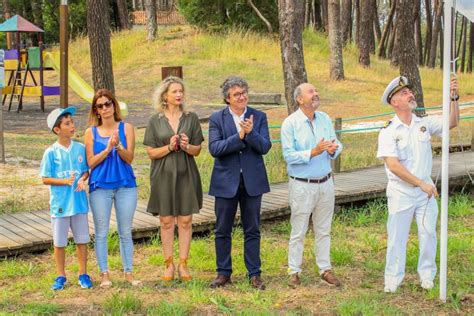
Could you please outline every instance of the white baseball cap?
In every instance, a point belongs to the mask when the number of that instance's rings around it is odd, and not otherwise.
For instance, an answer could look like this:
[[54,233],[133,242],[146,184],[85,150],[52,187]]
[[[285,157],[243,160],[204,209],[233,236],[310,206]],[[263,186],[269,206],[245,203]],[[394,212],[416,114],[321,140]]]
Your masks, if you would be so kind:
[[394,78],[387,86],[385,90],[381,99],[382,104],[386,105],[390,105],[390,100],[393,95],[400,90],[405,87],[411,88],[412,87],[408,80],[405,76],[401,76]]
[[67,108],[57,108],[50,112],[47,118],[47,125],[50,130],[53,130],[54,127],[56,122],[61,115],[70,114],[70,115],[74,115],[76,111],[76,107],[69,107]]

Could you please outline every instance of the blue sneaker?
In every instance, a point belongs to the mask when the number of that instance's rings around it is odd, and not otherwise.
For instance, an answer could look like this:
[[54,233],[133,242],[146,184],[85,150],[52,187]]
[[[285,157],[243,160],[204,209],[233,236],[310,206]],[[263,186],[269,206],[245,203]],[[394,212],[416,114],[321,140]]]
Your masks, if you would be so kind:
[[84,289],[88,289],[93,287],[93,284],[89,275],[87,274],[83,274],[79,276],[79,285]]
[[67,280],[65,276],[58,276],[54,281],[53,286],[52,284],[51,289],[56,291],[57,290],[63,290],[66,284]]

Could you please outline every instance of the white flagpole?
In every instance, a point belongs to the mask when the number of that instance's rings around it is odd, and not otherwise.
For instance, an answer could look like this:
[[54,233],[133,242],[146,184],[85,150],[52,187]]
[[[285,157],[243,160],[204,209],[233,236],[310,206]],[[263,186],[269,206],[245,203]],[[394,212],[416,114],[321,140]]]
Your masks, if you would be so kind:
[[440,299],[446,303],[447,273],[447,234],[448,214],[449,168],[449,123],[450,101],[450,79],[451,53],[452,7],[453,3],[452,0],[444,0],[444,42],[443,79],[443,120],[442,143],[442,157],[441,190],[441,221],[440,244]]

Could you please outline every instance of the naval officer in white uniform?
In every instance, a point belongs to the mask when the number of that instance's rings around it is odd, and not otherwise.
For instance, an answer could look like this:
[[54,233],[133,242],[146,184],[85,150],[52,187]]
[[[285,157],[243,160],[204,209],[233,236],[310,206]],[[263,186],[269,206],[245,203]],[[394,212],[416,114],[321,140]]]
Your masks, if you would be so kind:
[[[388,234],[385,273],[385,292],[395,292],[403,280],[405,272],[406,246],[412,220],[414,216],[418,226],[419,249],[419,256],[417,269],[422,287],[427,290],[433,288],[433,281],[437,272],[436,259],[436,229],[438,210],[436,200],[438,193],[431,177],[432,167],[432,151],[430,139],[432,135],[442,136],[442,117],[429,116],[419,117],[411,112],[417,107],[416,100],[406,77],[401,76],[394,79],[386,88],[382,98],[382,103],[391,106],[396,114],[379,133],[377,157],[384,160],[388,181],[387,190],[388,214],[387,230]],[[451,95],[450,128],[456,127],[459,120],[459,109],[455,101],[459,100],[457,79],[452,78],[451,83]]]

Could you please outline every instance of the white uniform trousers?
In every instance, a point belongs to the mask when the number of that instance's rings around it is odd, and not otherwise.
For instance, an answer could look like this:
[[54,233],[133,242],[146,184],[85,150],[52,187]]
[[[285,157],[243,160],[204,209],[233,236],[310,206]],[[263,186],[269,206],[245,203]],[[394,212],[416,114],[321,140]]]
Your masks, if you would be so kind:
[[291,209],[291,216],[290,220],[291,226],[291,233],[289,243],[288,263],[289,267],[288,274],[301,273],[301,269],[304,246],[304,240],[308,227],[310,215],[312,215],[313,228],[315,236],[314,251],[317,265],[321,274],[326,270],[331,269],[330,256],[330,234],[335,202],[333,178],[319,184],[315,183],[307,183],[289,178],[289,202]]
[[413,216],[415,216],[418,228],[419,250],[419,254],[417,270],[421,280],[433,281],[437,271],[436,260],[437,241],[436,232],[438,209],[435,198],[428,199],[427,194],[418,188],[397,185],[389,182],[387,189],[388,207],[389,212],[387,224],[387,230],[388,234],[386,260],[385,275],[385,285],[398,287],[403,280],[405,274],[406,248]]

